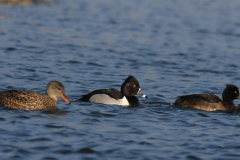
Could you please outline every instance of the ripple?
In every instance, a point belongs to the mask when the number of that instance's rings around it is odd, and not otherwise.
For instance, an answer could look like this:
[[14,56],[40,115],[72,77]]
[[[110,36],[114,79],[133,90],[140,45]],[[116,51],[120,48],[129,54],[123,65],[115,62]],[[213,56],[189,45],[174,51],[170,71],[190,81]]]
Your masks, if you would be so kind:
[[17,116],[14,118],[25,119],[31,119],[31,117],[23,115],[19,115],[21,116]]
[[9,52],[17,50],[17,48],[11,47],[8,48],[7,49],[6,47],[5,52]]
[[17,152],[25,155],[27,154],[31,154],[32,152],[29,151],[24,149],[18,149]]
[[49,147],[44,146],[40,146],[38,147],[34,147],[33,149],[38,151],[39,150],[49,150],[51,148]]
[[42,160],[58,160],[58,158],[56,158],[49,156],[45,156],[47,157],[42,158]]
[[72,61],[68,61],[65,63],[76,64],[82,64],[82,62],[71,60]]
[[192,155],[188,155],[186,158],[190,160],[202,160],[202,159]]
[[63,150],[58,150],[54,152],[62,154],[66,155],[64,154],[69,154],[74,153],[70,150],[65,150],[67,149]]
[[90,154],[96,153],[97,152],[89,148],[82,148],[78,150],[77,153]]
[[51,141],[51,139],[43,137],[39,137],[39,138],[30,139],[27,141],[34,142],[38,142],[47,141]]
[[203,117],[210,117],[205,114],[201,113],[200,113],[196,113]]
[[95,111],[94,111],[90,113],[91,116],[102,117],[112,117],[117,116],[115,114],[103,113]]
[[65,126],[52,125],[48,124],[46,125],[45,126],[45,127],[50,128],[63,128]]
[[107,67],[105,65],[101,65],[96,63],[90,62],[88,62],[87,65],[100,67]]
[[153,145],[151,143],[147,142],[141,142],[138,144],[143,145]]

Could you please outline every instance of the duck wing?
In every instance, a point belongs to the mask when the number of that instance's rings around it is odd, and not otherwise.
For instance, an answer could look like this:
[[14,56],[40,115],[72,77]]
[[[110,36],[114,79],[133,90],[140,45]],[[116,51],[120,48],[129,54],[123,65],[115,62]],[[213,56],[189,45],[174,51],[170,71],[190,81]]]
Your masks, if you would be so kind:
[[179,96],[178,99],[185,101],[190,100],[197,99],[195,100],[203,101],[211,103],[218,103],[223,101],[217,96],[212,94],[194,94],[192,95],[187,95]]
[[117,99],[122,99],[124,96],[120,91],[114,88],[109,88],[111,89],[103,89],[95,90],[87,94],[83,95],[82,96],[79,100],[82,101],[86,101],[88,102],[90,98],[94,95],[101,94],[105,94],[112,98]]
[[6,91],[0,92],[0,106],[1,106],[13,109],[22,109],[31,110],[39,106],[42,102],[42,96],[40,93],[33,91],[23,91],[13,90],[10,90]]
[[190,108],[198,109],[206,111],[224,110],[226,110],[225,106],[224,108],[222,101],[223,102],[220,98],[214,95],[208,94],[195,94],[193,95],[188,95],[177,97],[179,98],[175,101],[174,105],[182,106]]

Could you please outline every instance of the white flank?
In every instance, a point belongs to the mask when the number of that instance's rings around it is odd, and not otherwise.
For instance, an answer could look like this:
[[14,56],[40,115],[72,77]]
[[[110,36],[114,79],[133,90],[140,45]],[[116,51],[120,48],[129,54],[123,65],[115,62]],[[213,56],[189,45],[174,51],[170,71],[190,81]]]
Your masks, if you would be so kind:
[[93,95],[89,100],[91,102],[104,104],[113,105],[117,105],[128,106],[130,105],[128,101],[125,96],[121,99],[115,100],[117,99],[112,98],[109,96],[105,94],[95,94],[97,95]]

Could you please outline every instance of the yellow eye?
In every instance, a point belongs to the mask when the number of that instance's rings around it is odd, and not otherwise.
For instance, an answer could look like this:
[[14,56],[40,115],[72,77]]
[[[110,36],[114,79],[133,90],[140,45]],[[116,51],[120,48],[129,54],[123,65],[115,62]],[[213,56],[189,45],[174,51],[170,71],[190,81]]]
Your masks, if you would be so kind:
[[237,91],[234,92],[237,93]]
[[136,85],[133,85],[133,87],[136,87]]

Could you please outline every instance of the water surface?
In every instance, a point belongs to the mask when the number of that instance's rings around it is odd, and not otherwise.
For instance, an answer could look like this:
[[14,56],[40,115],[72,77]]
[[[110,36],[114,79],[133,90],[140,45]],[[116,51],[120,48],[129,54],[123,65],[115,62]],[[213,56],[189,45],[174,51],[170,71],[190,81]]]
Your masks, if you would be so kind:
[[[240,29],[240,2],[236,0],[230,2],[221,0],[217,1],[165,1],[145,0],[137,1],[131,0],[113,1],[105,0],[99,1],[95,0],[67,1],[60,0],[47,4],[41,4],[29,6],[0,6],[0,70],[0,90],[13,89],[38,91],[44,95],[47,83],[52,80],[59,80],[65,85],[67,98],[73,103],[69,105],[62,100],[58,100],[58,111],[32,111],[0,109],[0,159],[38,159],[42,160],[53,159],[137,159],[141,160],[156,159],[187,159],[191,160],[210,159],[239,159],[240,153],[239,139],[240,135],[240,117],[239,113],[209,112],[175,107],[171,105],[179,95],[201,93],[213,93],[220,97],[226,84],[233,84],[239,87]],[[129,75],[133,75],[139,80],[142,90],[150,99],[139,98],[142,106],[130,108],[114,105],[112,106],[75,101],[82,95],[99,88],[115,88],[120,89],[122,83]],[[239,105],[240,101],[236,99],[235,104]]]

